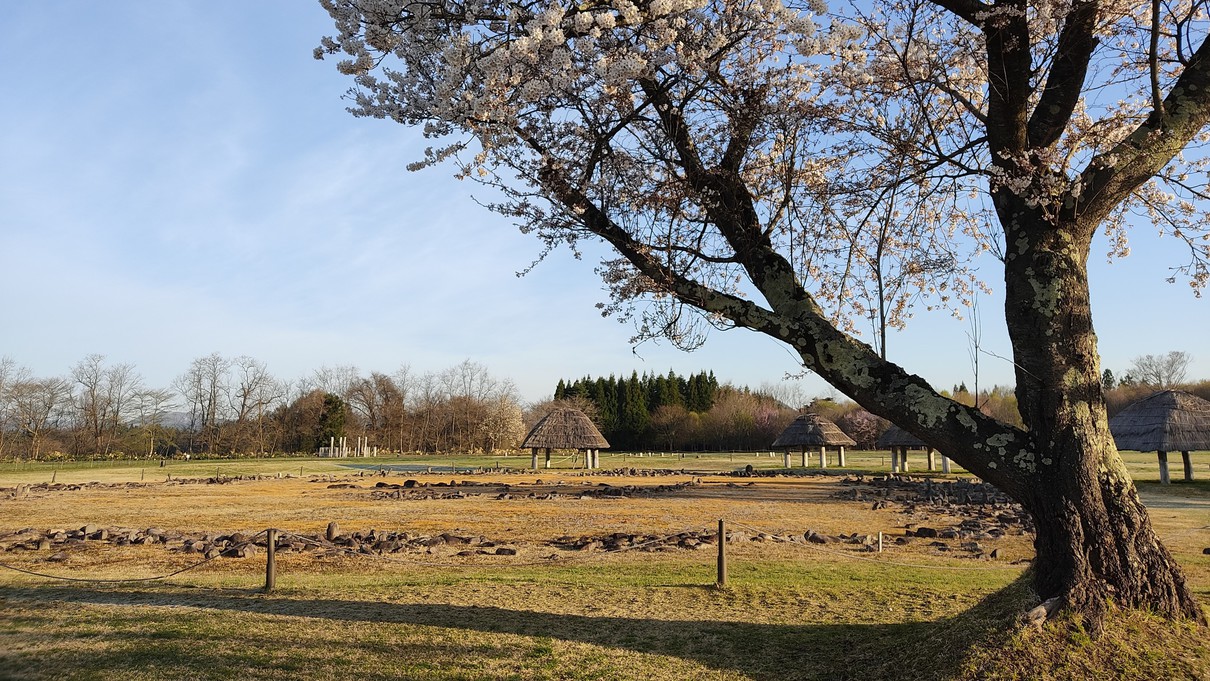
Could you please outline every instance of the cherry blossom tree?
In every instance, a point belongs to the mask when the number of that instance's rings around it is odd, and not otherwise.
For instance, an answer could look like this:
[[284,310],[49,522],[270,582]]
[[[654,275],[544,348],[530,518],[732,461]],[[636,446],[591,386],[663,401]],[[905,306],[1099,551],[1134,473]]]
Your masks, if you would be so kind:
[[[613,292],[605,310],[633,319],[641,336],[662,336],[687,349],[702,342],[707,325],[755,329],[793,348],[805,365],[872,413],[897,423],[1022,503],[1037,524],[1034,582],[1040,598],[1053,599],[1099,623],[1109,602],[1205,621],[1179,567],[1157,537],[1109,435],[1086,268],[1095,235],[1105,233],[1111,257],[1127,254],[1129,232],[1142,222],[1187,244],[1190,258],[1172,272],[1199,290],[1208,280],[1203,140],[1210,110],[1206,7],[1202,2],[1082,0],[909,0],[784,6],[781,0],[531,0],[320,0],[335,21],[336,33],[322,40],[315,56],[342,54],[338,69],[354,79],[350,112],[419,127],[436,142],[413,167],[452,162],[458,175],[495,187],[503,198],[490,206],[539,238],[545,250],[597,240],[613,249],[597,270]],[[978,289],[972,266],[992,259],[1002,270],[1022,426],[1014,428],[946,397],[860,340],[860,328],[901,325],[920,305],[960,312]]]

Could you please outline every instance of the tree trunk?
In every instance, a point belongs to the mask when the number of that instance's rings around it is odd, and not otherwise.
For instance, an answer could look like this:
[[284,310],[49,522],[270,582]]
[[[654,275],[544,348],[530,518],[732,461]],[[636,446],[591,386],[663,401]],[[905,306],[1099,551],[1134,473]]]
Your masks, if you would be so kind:
[[1098,475],[1093,471],[1075,469],[1060,471],[1057,477],[1043,486],[1027,505],[1036,525],[1036,551],[1035,588],[1043,599],[1060,595],[1067,607],[1086,616],[1094,630],[1100,623],[1110,601],[1123,606],[1144,608],[1169,617],[1186,617],[1206,624],[1204,613],[1190,591],[1180,567],[1155,535],[1146,511],[1124,469]]
[[[1170,617],[1186,617],[1203,622],[1207,620],[1188,587],[1180,567],[1155,535],[1146,511],[1119,456],[1108,426],[1096,340],[1091,317],[1086,265],[1093,229],[1076,225],[1053,225],[1022,203],[1000,214],[1006,229],[1006,320],[1016,363],[1017,395],[1022,418],[1035,443],[1034,453],[1019,452],[1013,462],[1036,481],[1017,496],[1033,518],[1037,530],[1035,586],[1042,599],[1060,596],[1067,607],[1088,616],[1093,627],[1098,627],[1110,601],[1124,606],[1146,608]],[[1015,202],[1001,201],[1002,208]]]

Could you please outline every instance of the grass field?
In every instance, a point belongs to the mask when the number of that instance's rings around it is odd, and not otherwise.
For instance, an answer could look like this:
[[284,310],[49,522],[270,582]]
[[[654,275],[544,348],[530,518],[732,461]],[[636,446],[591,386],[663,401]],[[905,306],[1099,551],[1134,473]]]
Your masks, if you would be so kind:
[[[313,457],[284,457],[280,458],[165,460],[124,461],[50,462],[9,461],[0,463],[0,485],[50,482],[53,475],[57,482],[163,480],[166,475],[181,477],[256,475],[303,475],[347,473],[352,466],[372,470],[380,466],[406,468],[418,471],[432,467],[437,472],[449,472],[453,469],[500,468],[524,471],[529,469],[531,459],[528,453],[508,456],[414,455],[356,459],[324,459]],[[751,465],[759,469],[779,469],[783,467],[783,453],[698,453],[660,454],[612,453],[607,451],[600,454],[602,470],[623,468],[652,469],[684,469],[692,471],[729,472]],[[844,470],[871,473],[889,473],[889,453],[884,451],[848,451]],[[1136,482],[1159,482],[1159,472],[1155,453],[1121,452],[1127,467]],[[584,457],[557,453],[552,458],[552,468],[557,471],[574,472],[582,468]],[[1196,477],[1201,480],[1210,479],[1210,452],[1192,452]],[[910,474],[927,474],[925,453],[913,450],[909,455]],[[1169,454],[1171,479],[1181,481],[1183,471],[1179,454]],[[836,470],[836,451],[829,451],[829,463]],[[956,464],[952,464],[952,473],[959,476],[965,472]],[[794,454],[793,465],[799,469],[800,455]],[[812,453],[812,470],[819,462]]]
[[[529,457],[350,460],[293,459],[53,465],[0,467],[0,533],[0,538],[25,528],[158,527],[189,534],[256,533],[268,527],[318,536],[334,520],[344,530],[477,535],[517,553],[458,556],[454,546],[379,555],[335,551],[279,554],[276,589],[264,594],[265,553],[214,560],[168,579],[142,582],[68,582],[0,569],[0,679],[350,678],[485,679],[757,679],[1210,678],[1210,648],[1204,632],[1132,612],[1116,615],[1104,636],[1090,639],[1073,620],[1037,631],[1019,626],[1018,615],[1037,603],[1028,588],[1029,534],[1015,529],[981,540],[981,556],[952,539],[944,550],[921,538],[894,542],[917,526],[956,527],[969,511],[894,500],[875,510],[870,489],[841,474],[746,479],[721,475],[744,466],[780,468],[781,456],[722,455],[696,457],[602,457],[602,468],[673,469],[687,472],[661,476],[588,475],[556,457],[559,468],[534,472],[494,470],[528,467]],[[1158,531],[1182,565],[1204,604],[1210,601],[1210,483],[1158,485],[1153,456],[1126,454]],[[199,556],[157,545],[127,546],[85,540],[66,548],[66,562],[49,561],[53,549],[0,551],[0,563],[77,580],[157,577],[197,563]],[[721,517],[737,533],[728,544],[728,586],[716,589],[716,548],[571,552],[551,545],[556,536],[663,535],[715,529]],[[778,541],[811,530],[831,537],[885,533],[882,554],[859,544]],[[849,470],[877,472],[882,453],[848,455]],[[390,498],[374,485],[416,480],[415,497]],[[591,496],[605,485],[635,487],[627,498]],[[452,473],[446,465],[492,470]],[[924,468],[924,456],[916,454],[913,472]]]

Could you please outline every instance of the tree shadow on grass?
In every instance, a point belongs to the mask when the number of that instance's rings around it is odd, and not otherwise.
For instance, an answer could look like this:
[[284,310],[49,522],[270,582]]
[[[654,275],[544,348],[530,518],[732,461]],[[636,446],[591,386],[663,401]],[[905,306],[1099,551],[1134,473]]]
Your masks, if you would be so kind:
[[[40,608],[48,604],[188,608],[277,616],[316,618],[331,622],[416,625],[567,641],[689,660],[720,671],[736,672],[756,680],[822,679],[853,680],[953,678],[963,661],[975,650],[1002,645],[1016,628],[1015,616],[1031,599],[1027,574],[961,614],[937,621],[894,624],[773,624],[713,621],[705,611],[700,620],[661,620],[546,613],[520,609],[444,604],[403,604],[331,599],[302,599],[245,593],[45,587],[0,587],[0,601],[38,602]],[[109,663],[91,656],[85,662],[94,669]],[[140,664],[126,657],[112,661],[114,665]],[[192,653],[205,654],[204,646]]]

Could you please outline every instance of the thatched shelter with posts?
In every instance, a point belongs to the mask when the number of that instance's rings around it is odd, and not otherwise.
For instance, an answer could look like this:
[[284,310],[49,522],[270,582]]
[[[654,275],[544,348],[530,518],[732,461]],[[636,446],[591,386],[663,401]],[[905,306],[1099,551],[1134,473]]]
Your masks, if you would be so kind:
[[[907,456],[909,449],[922,449],[927,450],[927,470],[932,471],[936,470],[936,453],[934,449],[912,434],[896,425],[892,424],[876,441],[876,446],[880,449],[889,449],[891,453],[891,469],[893,473],[908,472],[909,468]],[[942,473],[950,473],[950,462],[947,456],[941,455]]]
[[791,452],[795,449],[801,449],[803,467],[809,467],[809,451],[818,447],[820,467],[827,468],[827,446],[838,447],[838,464],[845,467],[845,446],[855,446],[856,442],[846,434],[834,423],[815,413],[807,412],[796,418],[774,442],[771,448],[784,450],[784,464],[786,468],[791,468]]
[[585,452],[587,469],[599,468],[599,449],[611,447],[607,441],[588,417],[578,409],[570,408],[561,408],[553,410],[539,421],[529,432],[522,444],[522,448],[532,449],[531,467],[536,470],[538,466],[538,453],[540,449],[545,449],[545,467],[550,468],[551,452],[555,449],[571,449]]
[[1185,391],[1166,390],[1132,403],[1108,421],[1118,450],[1157,451],[1160,472],[1160,483],[1170,483],[1167,455],[1169,451],[1180,451],[1182,455],[1185,480],[1193,481],[1194,474],[1190,451],[1210,449],[1210,402]]

